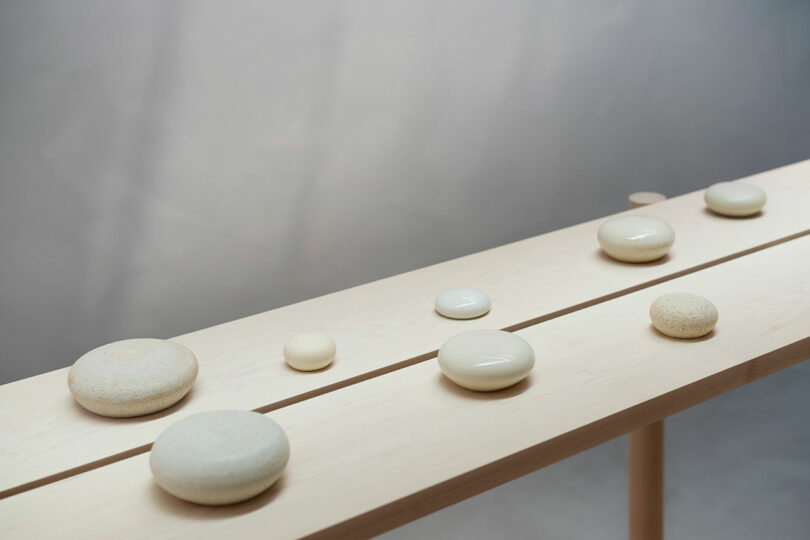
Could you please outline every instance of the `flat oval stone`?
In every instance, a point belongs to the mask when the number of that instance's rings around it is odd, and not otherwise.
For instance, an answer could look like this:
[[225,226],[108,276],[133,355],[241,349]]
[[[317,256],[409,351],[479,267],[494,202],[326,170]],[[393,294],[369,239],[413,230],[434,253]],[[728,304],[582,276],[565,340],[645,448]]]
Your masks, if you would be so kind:
[[438,361],[441,371],[451,380],[457,384],[468,389],[478,391],[494,391],[514,385],[524,379],[534,366],[535,358],[534,351],[529,343],[515,334],[499,330],[477,330],[455,336],[444,343],[439,350]]
[[284,356],[287,363],[295,369],[303,371],[312,371],[322,369],[331,364],[336,355],[336,344],[329,336],[321,333],[312,333],[308,332],[296,335],[287,342],[284,348]]
[[446,289],[435,298],[435,310],[440,314],[446,317],[456,319],[469,319],[479,317],[487,313],[491,307],[491,302],[489,296],[484,292],[478,289],[467,287]]
[[626,262],[648,262],[656,260],[666,255],[673,244],[675,239],[674,231],[667,222],[655,217],[631,215],[614,218],[602,224],[598,231],[598,240],[603,250],[610,256],[615,259]]
[[650,316],[652,323],[658,331],[668,336],[678,338],[694,338],[701,337],[712,331],[718,319],[718,313],[714,305],[707,299],[701,296],[689,293],[671,293],[659,297],[652,304],[650,310]]
[[195,355],[185,347],[167,340],[143,338],[118,341],[101,346],[86,353],[75,362],[68,374],[68,386],[74,398],[80,405],[94,413],[109,417],[130,417],[150,414],[167,408],[181,400],[189,391],[197,377],[198,365]]
[[706,204],[712,211],[725,216],[740,217],[754,215],[762,209],[766,202],[766,193],[757,186],[741,182],[720,182],[709,187],[706,191],[704,197]]
[[152,448],[149,461],[154,480],[166,491],[186,501],[207,505],[228,505],[251,498],[266,490],[280,477],[289,459],[289,443],[283,429],[267,416],[255,412],[236,410],[221,410],[199,413],[175,422],[160,434]]

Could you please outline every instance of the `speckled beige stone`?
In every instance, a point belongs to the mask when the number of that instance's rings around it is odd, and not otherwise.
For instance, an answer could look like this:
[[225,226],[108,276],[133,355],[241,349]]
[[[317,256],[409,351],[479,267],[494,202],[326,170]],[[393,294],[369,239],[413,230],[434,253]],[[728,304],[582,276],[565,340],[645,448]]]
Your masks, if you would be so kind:
[[312,371],[322,369],[331,364],[336,356],[336,344],[327,334],[308,332],[296,335],[287,342],[284,348],[284,356],[287,363],[295,369],[302,371]]
[[764,207],[767,198],[765,192],[757,186],[741,182],[720,182],[709,187],[706,191],[704,197],[707,206],[716,213],[733,217],[741,217],[754,215]]
[[76,361],[68,372],[68,386],[75,400],[85,408],[99,415],[111,417],[131,417],[154,413],[175,404],[187,394],[196,379],[198,371],[197,359],[191,351],[181,345],[165,340],[143,338],[118,341],[91,350]]
[[611,257],[620,261],[637,263],[654,261],[666,255],[673,244],[675,239],[675,233],[669,224],[663,220],[655,217],[631,215],[610,219],[601,225],[598,231],[598,241],[603,250]]
[[650,310],[650,317],[655,328],[665,335],[677,338],[695,338],[704,336],[713,330],[718,319],[718,313],[714,305],[707,299],[701,296],[689,293],[670,293],[657,298],[652,304]]
[[187,501],[207,505],[224,505],[236,503],[253,497],[269,488],[281,475],[289,459],[289,443],[283,429],[267,416],[255,412],[235,410],[222,410],[199,413],[185,418],[169,426],[156,440],[151,450],[149,462],[155,481],[169,493]]

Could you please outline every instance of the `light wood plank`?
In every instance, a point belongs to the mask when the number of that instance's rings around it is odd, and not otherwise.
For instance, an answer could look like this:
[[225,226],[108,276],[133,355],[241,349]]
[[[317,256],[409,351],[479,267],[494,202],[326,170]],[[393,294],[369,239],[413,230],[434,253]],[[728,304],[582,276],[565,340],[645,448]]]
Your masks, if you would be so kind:
[[[805,359],[810,351],[810,237],[805,237],[518,331],[535,348],[538,363],[528,381],[498,393],[468,393],[443,378],[434,359],[269,413],[287,431],[292,447],[291,461],[279,485],[253,500],[223,509],[187,504],[162,492],[150,478],[147,453],[0,501],[0,536],[7,538],[143,538],[298,537],[310,534],[340,538],[368,536],[437,509]],[[708,338],[686,341],[663,337],[651,327],[647,309],[659,294],[685,290],[710,297],[721,313],[717,329]]]
[[[672,224],[678,237],[670,256],[661,262],[633,266],[613,261],[599,252],[595,233],[604,218],[562,230],[175,338],[198,354],[200,375],[189,397],[164,413],[133,419],[107,419],[88,413],[73,402],[66,385],[67,368],[0,387],[0,429],[4,434],[0,456],[4,465],[0,481],[1,497],[143,451],[165,427],[179,418],[203,410],[222,408],[258,409],[263,412],[428,358],[448,338],[461,331],[478,328],[517,328],[713,263],[810,230],[810,160],[744,179],[765,188],[770,198],[764,214],[754,219],[728,219],[706,212],[700,191],[630,212],[660,216]],[[282,344],[293,335],[308,328],[327,332],[338,342],[338,360],[326,371],[303,374],[288,368],[281,357]],[[432,312],[433,296],[445,288],[460,285],[478,286],[490,293],[494,309],[481,319],[455,322]]]

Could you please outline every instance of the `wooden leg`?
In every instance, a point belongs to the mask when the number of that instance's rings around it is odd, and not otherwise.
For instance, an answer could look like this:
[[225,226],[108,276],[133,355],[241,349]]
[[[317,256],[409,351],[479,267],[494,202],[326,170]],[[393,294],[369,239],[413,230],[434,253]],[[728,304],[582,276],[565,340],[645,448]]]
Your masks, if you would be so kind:
[[630,433],[629,440],[629,540],[663,540],[663,495],[664,473],[664,421],[660,420]]

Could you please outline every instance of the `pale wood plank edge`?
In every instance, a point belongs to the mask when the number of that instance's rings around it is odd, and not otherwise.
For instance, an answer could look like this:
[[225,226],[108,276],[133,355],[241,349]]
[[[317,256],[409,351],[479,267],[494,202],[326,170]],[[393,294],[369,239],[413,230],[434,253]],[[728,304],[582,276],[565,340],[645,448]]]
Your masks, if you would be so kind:
[[738,252],[691,267],[608,294],[535,318],[503,328],[504,331],[513,332],[584,309],[675,279],[751,254],[809,235],[810,235],[809,229],[787,236]]
[[313,539],[367,538],[387,531],[583,451],[656,421],[803,361],[810,357],[810,337],[799,341],[733,367],[572,431],[563,435],[499,460],[340,523],[306,537]]
[[[641,283],[631,287],[534,318],[502,329],[509,332],[513,332],[621,297],[650,287],[766,249],[810,234],[810,228],[775,240],[652,280]],[[439,350],[433,350],[415,357],[410,358],[346,379],[276,402],[252,409],[263,414],[307,400],[330,392],[338,390],[435,358]],[[151,449],[152,443],[138,447],[44,477],[0,491],[0,500],[74,476],[147,452]]]

